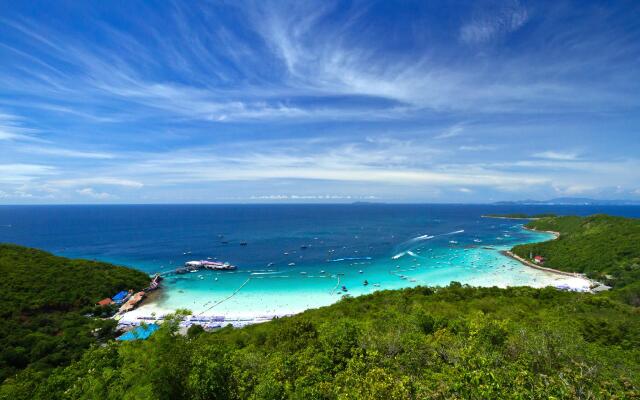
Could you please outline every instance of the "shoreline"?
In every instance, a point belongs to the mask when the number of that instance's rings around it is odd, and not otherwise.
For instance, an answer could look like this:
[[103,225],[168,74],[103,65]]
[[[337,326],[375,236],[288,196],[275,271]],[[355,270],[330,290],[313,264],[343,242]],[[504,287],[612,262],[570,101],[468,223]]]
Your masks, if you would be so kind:
[[[214,329],[230,324],[237,327],[264,322],[272,319],[300,313],[306,310],[325,306],[329,304],[316,304],[312,301],[303,308],[292,306],[269,310],[248,309],[240,310],[209,310],[205,312],[194,310],[194,316],[185,318],[181,325],[188,326],[195,323],[203,325],[208,329]],[[566,285],[572,290],[588,292],[595,282],[581,275],[539,266],[529,262],[512,253],[510,249],[504,248],[491,251],[511,259],[524,267],[543,275],[533,279],[533,284],[524,282],[518,285],[517,280],[504,286],[557,287],[559,283]],[[161,299],[167,294],[161,286],[157,292],[145,299],[144,303],[135,309],[123,315],[118,324],[124,328],[134,326],[144,322],[148,323],[161,322],[163,316],[176,311],[161,305]],[[473,279],[467,283],[473,286],[490,286],[495,285],[495,281],[484,279]],[[553,241],[561,235],[557,232],[540,231],[521,226],[524,230],[547,233],[553,235]],[[438,284],[424,282],[422,286],[438,286]],[[194,317],[204,319],[204,321],[193,320]],[[544,278],[544,274],[549,274]]]
[[509,250],[499,252],[506,256],[516,260],[525,265],[531,268],[551,273],[558,274],[571,277],[582,278],[590,281],[591,282],[595,282],[582,274],[575,272],[570,272],[562,271],[551,268],[541,266],[530,262],[513,253],[513,252]]
[[[551,268],[538,265],[523,258],[519,256],[514,253],[511,250],[501,251],[502,254],[518,261],[524,265],[535,269],[566,276],[577,277],[587,279],[592,283],[596,283],[585,276],[576,272],[571,272],[563,271]],[[530,228],[523,225],[522,228],[529,231],[540,233],[540,232],[552,234],[554,238],[550,240],[557,240],[561,236],[560,232],[554,231],[544,231],[538,230],[534,228]]]
[[552,240],[556,240],[557,239],[561,236],[560,232],[554,231],[544,231],[538,230],[534,228],[529,228],[523,225],[522,227],[525,231],[526,230],[539,233],[547,233],[551,234],[555,236]]

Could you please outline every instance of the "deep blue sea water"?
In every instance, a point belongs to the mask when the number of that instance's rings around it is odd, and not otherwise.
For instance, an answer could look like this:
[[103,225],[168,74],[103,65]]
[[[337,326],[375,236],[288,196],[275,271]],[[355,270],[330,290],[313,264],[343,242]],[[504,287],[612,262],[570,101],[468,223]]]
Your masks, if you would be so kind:
[[[42,249],[64,256],[103,260],[129,266],[150,273],[171,271],[189,260],[210,258],[229,262],[239,267],[235,273],[204,272],[185,276],[171,276],[166,280],[165,296],[159,305],[166,309],[184,306],[201,311],[231,294],[250,278],[249,282],[233,299],[218,307],[221,313],[251,314],[258,311],[264,314],[300,311],[305,308],[327,304],[342,296],[341,285],[347,286],[350,294],[368,293],[373,290],[425,284],[446,284],[452,280],[477,284],[535,284],[540,277],[531,275],[520,266],[498,254],[498,250],[520,243],[549,239],[544,235],[523,231],[520,227],[523,221],[480,218],[482,214],[519,212],[588,215],[596,212],[640,218],[640,207],[445,205],[410,205],[359,204],[355,205],[174,205],[0,206],[0,242],[9,242]],[[372,284],[363,287],[364,279]]]

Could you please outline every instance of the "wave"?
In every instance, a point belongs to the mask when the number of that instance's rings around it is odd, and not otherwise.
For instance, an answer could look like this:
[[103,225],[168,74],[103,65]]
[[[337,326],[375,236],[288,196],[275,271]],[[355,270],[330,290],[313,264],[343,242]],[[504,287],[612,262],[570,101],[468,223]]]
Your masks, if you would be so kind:
[[411,239],[404,243],[406,244],[413,243],[426,240],[429,240],[435,237],[435,236],[430,235],[426,234]]
[[329,260],[327,261],[332,262],[351,261],[366,260],[372,260],[372,257],[367,257],[369,256],[365,257],[350,257],[340,258]]
[[280,274],[283,272],[281,271],[274,271],[272,272],[253,272],[249,275],[265,275]]

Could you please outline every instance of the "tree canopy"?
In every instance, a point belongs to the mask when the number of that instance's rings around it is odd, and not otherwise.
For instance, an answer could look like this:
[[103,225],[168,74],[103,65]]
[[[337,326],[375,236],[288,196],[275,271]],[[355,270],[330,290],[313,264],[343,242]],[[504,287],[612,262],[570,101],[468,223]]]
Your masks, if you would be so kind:
[[141,272],[100,262],[63,258],[39,250],[8,244],[0,244],[0,319],[0,382],[24,368],[29,367],[39,372],[44,372],[54,367],[65,365],[77,358],[97,339],[109,339],[115,321],[90,318],[83,315],[92,312],[98,300],[111,296],[120,290],[145,288],[150,278]]

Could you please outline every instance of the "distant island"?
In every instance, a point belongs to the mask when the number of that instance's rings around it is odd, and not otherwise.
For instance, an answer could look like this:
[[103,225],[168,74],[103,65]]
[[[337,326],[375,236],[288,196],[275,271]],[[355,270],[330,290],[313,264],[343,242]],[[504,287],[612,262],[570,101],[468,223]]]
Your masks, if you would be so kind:
[[604,200],[587,198],[569,197],[562,197],[543,201],[537,200],[502,201],[492,203],[496,205],[588,205],[592,206],[596,205],[605,206],[635,206],[640,205],[640,200]]
[[103,263],[58,257],[34,249],[0,244],[2,330],[0,399],[150,398],[185,399],[222,398],[227,399],[338,398],[361,399],[476,398],[636,398],[640,393],[640,220],[597,215],[588,217],[540,217],[526,224],[527,229],[559,232],[558,240],[515,246],[512,251],[527,262],[543,262],[545,266],[570,273],[582,273],[611,285],[613,290],[593,294],[565,291],[550,287],[474,288],[454,282],[446,287],[420,287],[398,290],[386,290],[354,298],[346,296],[336,304],[240,329],[228,327],[209,332],[194,324],[186,334],[179,334],[178,323],[189,311],[179,310],[156,327],[147,340],[114,342],[113,320],[101,318],[94,302],[121,289],[145,287],[150,278],[143,273]]
[[554,217],[557,215],[548,213],[531,215],[524,213],[510,213],[506,214],[487,214],[480,216],[484,218],[508,219],[517,219],[534,220],[547,217]]

